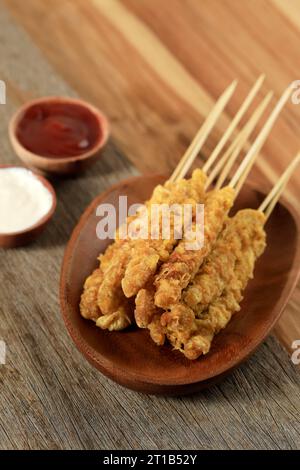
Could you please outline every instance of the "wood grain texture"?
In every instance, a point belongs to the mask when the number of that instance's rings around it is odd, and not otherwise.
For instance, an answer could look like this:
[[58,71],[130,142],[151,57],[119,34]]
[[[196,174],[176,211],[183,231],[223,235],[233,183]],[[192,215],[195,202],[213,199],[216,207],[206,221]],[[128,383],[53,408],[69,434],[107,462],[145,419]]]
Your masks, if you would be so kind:
[[[7,126],[10,117],[17,107],[28,99],[49,94],[76,96],[76,91],[105,110],[113,123],[114,137],[105,153],[105,157],[82,177],[54,181],[59,201],[56,215],[41,238],[33,245],[23,249],[0,252],[0,339],[7,343],[7,364],[0,367],[0,448],[35,448],[119,449],[218,448],[300,448],[299,411],[299,374],[289,357],[274,338],[268,339],[251,360],[219,386],[199,395],[182,399],[142,396],[113,384],[91,367],[75,349],[65,330],[59,309],[58,298],[59,272],[66,241],[83,210],[94,197],[117,181],[136,173],[135,169],[118,149],[126,150],[131,161],[144,171],[162,169],[171,169],[205,115],[190,103],[179,94],[169,87],[132,47],[128,48],[125,38],[87,2],[58,0],[18,2],[11,0],[0,4],[0,77],[6,81],[8,90],[7,106],[0,106],[0,163],[18,163],[8,141]],[[282,158],[274,151],[274,172],[286,163],[284,159],[292,155],[297,129],[293,108],[286,113],[284,121],[289,128],[289,152],[281,142]],[[214,86],[216,95],[232,77],[228,68],[225,76],[219,74]],[[300,304],[298,290],[287,312],[293,321]],[[297,35],[290,23],[275,11],[286,30]],[[256,68],[248,78],[248,68],[243,75],[244,89],[256,75]],[[210,88],[197,77],[204,91]],[[7,8],[12,12],[15,22],[8,15]],[[165,46],[176,61],[182,62]],[[21,29],[20,24],[30,33],[30,37]],[[145,8],[153,2],[142,2]],[[184,66],[184,73],[193,74]],[[208,98],[216,96],[212,90]],[[208,34],[211,24],[205,27]]]

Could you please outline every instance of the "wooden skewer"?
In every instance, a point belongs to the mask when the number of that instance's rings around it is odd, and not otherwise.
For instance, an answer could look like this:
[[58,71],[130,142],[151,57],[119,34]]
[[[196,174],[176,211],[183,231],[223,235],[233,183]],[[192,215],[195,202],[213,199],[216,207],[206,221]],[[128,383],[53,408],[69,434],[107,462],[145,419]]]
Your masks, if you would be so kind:
[[232,154],[237,146],[239,142],[241,135],[242,131],[238,133],[238,134],[234,140],[222,156],[218,161],[216,165],[212,168],[208,176],[206,184],[206,188],[208,188],[222,170],[229,158],[231,158]]
[[214,125],[217,120],[231,97],[237,85],[237,80],[235,80],[225,91],[218,100],[208,117],[200,129],[197,133],[189,147],[183,156],[169,180],[170,181],[176,181],[176,180],[184,177],[186,173],[189,169],[192,163],[198,154],[202,146]]
[[267,219],[268,219],[280,197],[292,175],[300,161],[300,151],[294,158],[272,189],[260,206],[258,210],[259,210],[265,213]]
[[270,115],[267,121],[260,132],[238,168],[230,182],[229,186],[235,189],[237,196],[245,180],[253,165],[255,159],[262,147],[269,134],[274,123],[280,112],[290,96],[292,89],[290,85],[284,92],[273,110]]
[[[237,158],[251,134],[262,115],[272,98],[273,93],[271,90],[259,105],[247,123],[242,130],[238,135],[234,144],[233,149],[229,158],[225,155],[223,169],[219,177],[215,186],[216,190],[217,189],[221,188],[224,182],[227,178]],[[208,182],[210,184],[220,169],[216,167],[221,165],[215,165],[217,166],[213,169],[214,175],[213,179],[211,174],[209,175]]]
[[252,102],[261,86],[265,78],[265,74],[262,74],[255,83],[233,119],[220,140],[211,154],[210,157],[204,165],[203,170],[206,174],[216,159],[223,149],[228,140],[239,123]]

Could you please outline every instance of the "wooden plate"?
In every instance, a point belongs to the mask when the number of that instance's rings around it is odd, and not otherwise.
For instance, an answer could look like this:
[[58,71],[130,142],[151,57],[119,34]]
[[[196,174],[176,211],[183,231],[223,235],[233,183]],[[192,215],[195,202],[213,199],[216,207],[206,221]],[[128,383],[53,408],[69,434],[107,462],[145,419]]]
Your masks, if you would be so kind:
[[[251,355],[272,329],[286,305],[298,278],[300,262],[299,222],[292,208],[286,204],[277,206],[266,226],[268,241],[268,246],[263,256],[258,260],[255,271],[255,278],[248,284],[241,311],[235,315],[226,329],[216,336],[209,354],[194,361],[189,361],[169,346],[157,347],[150,338],[147,330],[141,330],[134,327],[124,331],[111,333],[98,329],[93,322],[85,320],[80,316],[78,307],[84,281],[96,266],[99,253],[104,251],[109,242],[96,239],[96,226],[100,219],[96,215],[96,207],[101,203],[111,203],[118,207],[118,195],[128,195],[128,204],[145,201],[149,197],[154,186],[163,181],[161,176],[135,177],[122,182],[96,198],[84,213],[73,233],[66,250],[62,268],[60,292],[61,307],[64,320],[68,330],[77,347],[94,366],[111,379],[127,387],[144,393],[181,394],[192,393],[216,382]],[[245,207],[257,208],[263,197],[262,193],[253,186],[247,184],[241,193],[235,206],[235,210]]]

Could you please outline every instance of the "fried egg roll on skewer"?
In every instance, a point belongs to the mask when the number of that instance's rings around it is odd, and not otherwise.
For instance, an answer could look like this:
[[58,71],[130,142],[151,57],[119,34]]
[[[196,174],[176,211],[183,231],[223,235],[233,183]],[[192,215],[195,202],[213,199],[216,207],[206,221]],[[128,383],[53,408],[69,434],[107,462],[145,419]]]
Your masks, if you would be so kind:
[[99,289],[104,279],[104,275],[109,268],[113,258],[116,256],[117,251],[119,251],[121,247],[121,244],[115,244],[109,245],[104,255],[99,256],[100,263],[100,267],[94,270],[92,274],[86,279],[83,290],[80,303],[80,311],[82,316],[87,319],[96,320],[101,314],[101,312],[97,302],[98,294]]
[[[140,250],[137,245],[136,252],[126,270],[122,285],[126,297],[130,297],[136,295],[140,289],[144,287],[147,282],[156,271],[158,263],[155,260],[155,256],[151,249],[155,243],[148,241],[140,244]],[[201,128],[169,180],[174,182],[177,178],[184,177],[190,167],[192,162],[199,152],[219,114],[221,108],[222,110],[235,89],[236,83],[234,82],[224,93],[220,98],[211,113],[210,117]],[[205,174],[209,171],[217,158],[219,156],[231,135],[249,107],[256,95],[264,80],[264,75],[261,75],[255,83],[225,132],[208,159],[203,168]],[[253,129],[270,100],[272,93],[269,93],[258,107],[256,111],[250,120],[248,127],[249,131],[244,137],[247,138],[251,129]],[[142,253],[144,248],[144,258],[148,253],[151,257],[146,267],[141,258]],[[218,171],[213,174],[217,175],[227,161],[226,157],[222,163],[218,165]],[[158,242],[154,248],[157,251],[162,242]],[[161,262],[166,260],[160,256]],[[228,155],[228,159],[231,154],[231,149]],[[231,160],[234,162],[237,155]]]
[[[272,96],[272,92],[270,92],[257,107],[250,119],[224,155],[217,163],[210,173],[205,183],[205,188],[207,188],[214,178],[221,172],[224,180],[229,173],[243,146],[258,122],[267,106]],[[158,264],[153,260],[150,270],[145,264],[145,256],[142,260],[142,248],[139,254],[138,247],[127,269],[122,284],[123,290],[126,296],[130,297],[137,294],[139,290],[143,288],[152,275],[155,274],[156,270]],[[228,137],[226,132],[218,144],[207,162],[203,167],[208,171],[218,155],[219,152],[223,149],[224,143]],[[244,111],[244,107],[247,107],[249,102],[252,98],[251,91],[227,130],[229,136],[236,123],[235,120],[239,121],[240,117],[239,113]],[[144,252],[144,256],[149,251],[149,246],[156,244],[151,240],[140,245],[148,247]],[[252,89],[252,94],[254,93],[263,77],[260,78]],[[162,240],[156,245],[163,244]],[[160,261],[167,261],[161,257]],[[150,258],[148,263],[151,263]]]
[[[162,315],[164,311],[163,306],[171,306],[175,305],[180,301],[182,291],[189,283],[192,278],[194,278],[205,258],[210,253],[219,233],[222,229],[225,220],[234,200],[234,191],[230,188],[223,188],[222,190],[212,191],[206,196],[205,203],[205,208],[204,245],[200,250],[186,250],[186,244],[185,239],[181,241],[170,257],[168,262],[163,265],[161,273],[155,277],[154,283],[149,285],[147,288],[140,290],[135,300],[135,319],[138,326],[142,328],[149,328],[152,339],[156,342],[156,338],[159,337],[161,342],[156,344],[163,344],[164,338],[160,331],[160,326],[156,318]],[[160,287],[160,298],[158,299],[154,289],[158,284]],[[153,325],[153,318],[156,319]]]
[[[178,240],[175,235],[175,229],[174,225],[176,218],[174,213],[170,213],[170,234],[169,238],[163,238],[163,213],[159,213],[158,227],[156,227],[158,239],[151,239],[150,234],[148,239],[136,240],[132,245],[130,260],[126,268],[122,282],[123,291],[126,297],[131,297],[137,294],[140,289],[144,287],[151,277],[155,274],[158,265],[167,260]],[[191,180],[181,180],[176,183],[171,183],[174,187],[169,196],[165,198],[162,202],[169,210],[177,204],[181,209],[184,204],[190,204],[195,212],[197,204],[202,203],[204,198],[204,188],[206,181],[206,176],[202,170],[194,170]],[[149,224],[149,235],[151,232],[151,221]],[[149,207],[149,216],[151,216],[151,207]]]
[[192,360],[198,358],[201,354],[205,354],[209,352],[213,338],[219,331],[225,328],[231,319],[234,313],[240,310],[240,304],[243,299],[243,293],[250,279],[252,280],[255,263],[258,258],[263,252],[266,246],[265,239],[265,233],[263,229],[263,224],[266,218],[261,212],[257,211],[257,219],[258,225],[253,236],[253,241],[250,233],[245,227],[242,235],[246,234],[240,255],[237,257],[233,272],[233,277],[230,283],[224,289],[221,295],[210,304],[206,313],[204,311],[202,319],[195,319],[196,330],[191,336],[185,344],[182,351],[187,358]]
[[119,331],[124,329],[128,327],[132,323],[134,316],[132,307],[128,299],[122,299],[115,311],[113,313],[105,315],[101,315],[96,321],[96,325],[102,329],[106,329],[110,331]]
[[[125,247],[126,253],[117,253],[117,262],[112,264],[111,268],[107,272],[99,289],[98,296],[98,305],[103,315],[110,315],[115,312],[119,299],[123,299],[120,290],[120,282],[126,297],[130,297],[138,293],[141,288],[143,288],[156,272],[159,265],[168,259],[178,241],[174,236],[174,227],[171,225],[171,235],[170,239],[164,239],[161,235],[162,223],[160,220],[159,229],[159,240],[150,239],[144,240],[127,240]],[[152,204],[166,204],[170,206],[177,204],[181,205],[190,203],[195,211],[196,205],[203,202],[206,180],[206,176],[202,170],[194,170],[191,180],[180,180],[174,183],[170,182],[165,183],[164,187],[159,187],[154,190],[153,196],[147,205],[147,209],[150,214]],[[105,319],[99,319],[98,325],[105,324]],[[126,250],[126,246],[130,247],[129,251]],[[233,192],[230,188],[227,192]]]
[[[84,317],[96,320],[95,316],[98,314],[99,320],[96,324],[100,327],[106,328],[109,323],[110,329],[114,329],[114,323],[111,319],[115,319],[115,325],[118,329],[129,325],[132,317],[126,314],[128,302],[123,292],[121,283],[128,265],[132,283],[141,282],[145,285],[159,261],[166,260],[177,241],[173,238],[166,240],[135,240],[119,238],[120,229],[116,235],[116,241],[108,247],[105,253],[99,257],[100,261],[100,269],[95,272],[85,286],[80,305],[81,312]],[[145,204],[149,212],[152,204],[181,204],[188,203],[194,206],[203,200],[204,188],[206,177],[202,170],[195,170],[190,180],[181,180],[174,183],[166,182],[164,186],[160,185],[156,187],[150,200]],[[126,224],[138,222],[138,216],[128,218]],[[142,259],[142,273],[139,264]],[[110,318],[103,319],[108,314]],[[137,259],[133,254],[138,255]],[[130,263],[131,259],[135,262]]]
[[[116,309],[120,307],[121,303],[126,300],[122,288],[122,281],[127,269],[129,269],[130,277],[127,284],[128,288],[135,285],[140,282],[146,283],[148,279],[156,268],[158,262],[168,258],[169,254],[172,250],[174,245],[177,241],[173,238],[166,240],[146,240],[140,239],[136,240],[130,238],[125,240],[122,247],[113,258],[104,276],[102,283],[99,288],[98,295],[98,305],[103,315],[109,315],[115,313]],[[201,170],[195,170],[190,180],[183,180],[173,183],[167,182],[164,187],[156,188],[151,199],[146,206],[150,216],[152,204],[161,204],[163,200],[167,205],[189,203],[195,205],[203,199],[204,185],[206,178],[204,174]],[[100,326],[105,323],[105,319],[100,319],[98,324]],[[138,216],[133,222],[139,224]]]
[[[126,271],[129,259],[117,252],[117,262],[122,258],[121,268],[117,268],[116,263],[112,266],[108,276],[104,277],[99,289],[97,300],[101,315],[113,315],[116,303],[122,304],[122,295],[119,288],[119,283],[125,275],[123,286],[127,296],[129,297],[135,294],[147,281],[155,270],[160,259],[166,260],[174,245],[174,241],[172,241],[162,243],[158,242],[149,244],[138,241],[136,243],[135,253],[129,266],[127,272]],[[165,203],[169,204],[176,203],[181,204],[195,197],[195,193],[190,194],[191,189],[186,180],[177,180],[183,178],[189,169],[214,125],[230,98],[235,89],[237,82],[233,82],[225,91],[221,96],[181,160],[170,180],[165,185],[155,188],[152,199],[148,205],[148,209],[153,203],[160,204]],[[264,77],[261,75],[251,91],[246,103],[240,113],[239,118],[240,119],[254,98],[263,81]],[[203,179],[201,186],[206,178],[203,172],[199,170],[195,174],[194,179]],[[124,320],[118,321],[118,325],[127,323],[128,317],[124,318],[124,309],[120,309],[120,314]],[[181,186],[175,198],[171,195],[177,183]],[[102,317],[98,322],[98,326],[106,325],[106,321]],[[147,255],[147,262],[141,266],[140,261],[142,255],[144,260]],[[238,123],[237,119],[230,131],[228,138]],[[222,148],[214,152],[214,159],[216,159]],[[129,239],[127,242],[132,248],[134,245]],[[195,201],[199,202],[201,199],[198,194]],[[123,304],[128,303],[123,296]],[[223,140],[223,147],[226,143],[227,138]],[[106,293],[108,289],[112,292],[110,294]],[[140,270],[139,277],[135,274]],[[179,172],[178,176],[174,174],[178,170]],[[113,329],[113,324],[110,324],[110,328]],[[113,317],[118,319],[118,314]],[[195,191],[199,190],[199,185]],[[102,261],[105,259],[105,253]]]
[[[234,90],[235,84],[232,84],[224,93],[216,105],[208,119],[211,123],[205,122],[202,130],[198,134],[192,146],[190,155],[187,153],[182,161],[182,167],[180,167],[179,174],[185,174],[210,131],[219,115],[229,99]],[[209,168],[220,152],[223,148],[234,129],[255,96],[264,78],[260,77],[243,104],[227,130],[210,157],[206,164],[207,168]],[[143,273],[144,279],[142,283],[147,281],[148,277],[149,269],[154,268],[156,262],[155,257],[155,252],[152,256],[147,257],[148,261],[146,268]],[[105,295],[105,290],[103,287],[102,292],[104,292],[104,311],[109,311],[109,308],[105,307],[105,302],[108,306],[111,301],[114,308],[115,306],[114,302],[118,299],[119,295]],[[115,265],[114,268],[110,271],[107,282],[104,286],[109,286],[109,278],[114,285],[116,280],[119,276],[120,278],[119,271]],[[261,109],[257,109],[256,116],[258,116],[263,106],[267,105],[270,95],[268,95],[261,105]],[[104,265],[105,259],[105,254],[101,261]],[[133,269],[135,269],[134,263],[132,265]],[[140,252],[143,253],[142,246]],[[217,171],[213,173],[216,175]],[[99,289],[100,290],[102,283]]]
[[[99,257],[100,263],[100,267],[89,277],[85,283],[80,305],[81,313],[84,318],[88,318],[96,320],[99,316],[115,313],[122,303],[126,304],[124,296],[121,287],[121,283],[130,255],[130,240],[120,238],[119,234],[124,228],[122,227],[116,232],[116,241],[108,247],[104,254]],[[167,182],[164,186],[159,185],[155,188],[151,199],[145,205],[150,208],[152,204],[161,204],[165,201],[190,201],[190,198],[195,198],[202,194],[205,177],[201,170],[195,170],[192,185],[189,180],[182,180],[176,183]],[[127,226],[136,220],[139,216],[133,216],[127,218],[126,225]],[[128,324],[128,315],[124,316],[125,308],[120,310],[121,314],[124,318],[123,324]],[[97,323],[107,325],[109,320],[102,319]],[[101,302],[97,301],[100,296]]]

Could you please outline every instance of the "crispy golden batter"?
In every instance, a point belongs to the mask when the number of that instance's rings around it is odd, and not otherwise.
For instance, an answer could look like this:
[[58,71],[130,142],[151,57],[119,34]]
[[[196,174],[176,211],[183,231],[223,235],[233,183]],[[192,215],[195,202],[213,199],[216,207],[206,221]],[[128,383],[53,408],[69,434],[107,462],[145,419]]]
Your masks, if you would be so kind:
[[153,318],[160,310],[155,306],[154,301],[154,288],[152,284],[145,288],[140,290],[137,295],[135,299],[135,319],[136,323],[139,328],[147,328]]
[[100,266],[102,272],[105,273],[110,266],[111,263],[113,259],[117,256],[120,249],[122,249],[123,245],[125,242],[125,240],[116,240],[118,241],[111,244],[107,247],[107,248],[104,253],[99,256]]
[[113,244],[109,245],[104,255],[99,256],[100,264],[100,268],[96,269],[87,279],[85,282],[82,297],[81,295],[80,310],[81,314],[84,318],[89,319],[97,320],[98,317],[102,315],[102,313],[97,301],[98,299],[98,292],[101,285],[103,281],[105,273],[109,267],[110,264],[113,257],[116,256],[117,250],[119,250],[121,245]]
[[84,285],[84,289],[81,297],[80,306],[80,310],[81,314],[84,318],[89,319],[96,321],[101,314],[100,310],[97,304],[97,299],[98,291],[103,279],[103,275],[102,271],[98,268],[87,278]]
[[234,190],[228,187],[222,189],[210,192],[205,199],[204,246],[198,250],[190,250],[186,249],[186,239],[181,240],[167,262],[163,264],[158,275],[156,277],[154,282],[156,287],[155,304],[159,307],[166,309],[170,308],[180,300],[182,291],[194,277],[197,273],[204,260],[210,252],[223,226],[234,200]]
[[[131,259],[126,269],[122,284],[123,291],[126,297],[132,297],[138,293],[155,273],[160,262],[166,262],[174,247],[177,243],[174,226],[175,220],[174,213],[170,213],[170,237],[163,238],[163,218],[160,212],[158,220],[157,239],[150,238],[142,240],[137,240],[132,246]],[[158,187],[154,192],[154,199],[156,204],[165,204],[169,207],[176,204],[180,205],[187,204],[191,204],[195,213],[196,204],[203,202],[206,176],[200,169],[194,171],[191,180],[184,180],[174,183],[167,182],[164,188]],[[148,204],[148,209],[149,221],[151,220],[150,216],[151,212],[152,204]],[[151,232],[151,223],[149,222],[149,235]]]
[[163,314],[163,310],[155,306],[154,301],[155,289],[151,282],[147,287],[139,292],[136,298],[135,318],[137,325],[142,328],[149,328],[150,332],[153,328],[152,321],[153,318]]
[[114,313],[121,304],[124,299],[124,295],[121,286],[121,281],[123,277],[125,268],[130,256],[130,251],[131,249],[129,244],[124,244],[121,249],[117,251],[110,264],[106,270],[101,284],[98,291],[97,301],[103,315],[108,315]]
[[201,355],[209,352],[214,336],[222,329],[226,327],[234,313],[240,310],[240,303],[242,299],[242,288],[241,287],[234,290],[227,290],[216,300],[210,305],[206,317],[202,319],[196,319],[195,322],[197,330],[191,336],[188,341],[184,345],[183,352],[186,357],[191,360],[195,360]]
[[[110,318],[99,320],[98,325],[105,330],[106,326],[109,331],[122,329],[120,325],[124,325],[124,328],[130,324],[127,305],[128,303],[123,293],[121,286],[121,281],[123,277],[129,260],[131,247],[131,240],[122,238],[120,234],[125,230],[126,231],[128,226],[138,218],[138,214],[127,218],[126,222],[116,231],[114,243],[110,244],[104,254],[99,255],[100,267],[103,272],[102,280],[99,284],[96,298],[95,300],[102,316],[110,315]],[[158,193],[156,197],[160,197]]]
[[[185,180],[156,187],[150,200],[146,202],[144,212],[127,218],[125,224],[116,231],[115,240],[99,258],[100,266],[86,280],[80,302],[80,312],[83,317],[95,321],[99,328],[111,331],[124,329],[133,322],[133,309],[130,297],[136,296],[134,316],[138,327],[148,328],[152,339],[158,345],[163,345],[166,337],[174,348],[180,350],[187,358],[192,360],[209,351],[214,337],[221,329],[225,328],[234,313],[239,310],[244,290],[253,273],[255,262],[265,249],[264,214],[250,209],[241,210],[232,218],[227,217],[234,200],[234,191],[229,187],[213,191],[204,196],[205,174],[197,169],[190,180]],[[205,201],[204,246],[194,250],[187,247],[191,240],[186,236],[178,243],[176,234],[175,217],[172,213],[170,237],[165,237],[162,214],[159,215],[158,233],[157,239],[134,239],[140,228],[148,227],[148,234],[152,233],[149,215],[154,204],[165,204],[170,207],[174,204],[191,204],[193,208],[193,232],[196,233],[196,205]],[[125,228],[131,230],[125,239],[121,238]]]
[[102,329],[107,329],[110,331],[117,331],[122,330],[128,327],[132,322],[133,317],[132,310],[131,306],[130,306],[128,301],[124,300],[114,313],[106,315],[103,315],[98,318],[96,322],[96,326],[100,327]]
[[[189,359],[195,359],[209,351],[214,335],[226,326],[235,312],[239,310],[239,304],[243,297],[243,292],[248,282],[253,276],[253,272],[256,259],[262,254],[265,248],[265,233],[263,226],[265,219],[261,212],[250,210],[245,210],[235,216],[238,221],[243,220],[244,223],[237,224],[235,233],[235,237],[239,239],[239,242],[235,242],[237,247],[240,245],[235,254],[235,259],[230,281],[225,284],[221,295],[217,297],[207,306],[206,310],[201,310],[196,313],[183,301],[174,306],[170,312],[165,312],[161,318],[161,323],[165,330],[168,338],[175,349],[179,349]],[[231,246],[232,245],[228,245],[227,249],[231,256]],[[232,263],[231,257],[229,263]],[[219,287],[218,279],[217,283]]]
[[195,320],[195,315],[192,309],[188,307],[183,303],[178,303],[170,311],[166,311],[161,317],[161,324],[163,327],[168,339],[174,348],[182,351],[184,346],[192,335],[197,332],[197,326]]
[[150,335],[152,339],[158,346],[162,346],[164,344],[165,340],[165,329],[162,325],[160,319],[161,321],[161,314],[155,314],[150,323],[148,327],[149,329]]
[[121,283],[123,291],[126,297],[130,297],[134,295],[144,286],[145,286],[157,268],[157,266],[161,256],[166,257],[166,253],[159,253],[152,245],[145,243],[149,240],[137,240],[136,245],[132,250],[131,258],[127,266]]
[[[231,282],[234,277],[234,268],[237,257],[240,257],[247,234],[253,238],[255,237],[255,229],[259,232],[264,221],[264,215],[260,212],[249,209],[239,211],[234,217],[227,219],[224,228],[216,242],[214,248],[205,261],[196,276],[183,293],[183,299],[187,305],[199,314],[206,309],[211,302],[220,296],[226,285]],[[236,232],[243,233],[242,237],[236,236]],[[257,219],[257,226],[255,226],[255,219]],[[248,223],[250,227],[248,230]]]
[[[103,314],[107,315],[111,314],[125,302],[125,298],[121,288],[125,285],[129,288],[128,280],[130,279],[130,286],[137,291],[146,284],[150,276],[156,269],[157,264],[160,258],[166,259],[172,246],[172,240],[147,240],[139,239],[137,240],[123,240],[121,248],[115,250],[115,254],[110,261],[110,267],[106,272],[103,282],[99,289],[98,296],[98,304]],[[164,186],[159,186],[155,188],[152,197],[146,206],[150,209],[152,204],[159,204],[165,201],[168,203],[175,201],[179,203],[181,199],[193,196],[201,189],[203,194],[204,177],[202,172],[198,170],[194,172],[192,180],[182,180],[177,183],[168,183]],[[133,222],[138,226],[139,218],[134,219],[130,218],[130,223]],[[120,240],[116,242],[120,244]]]

